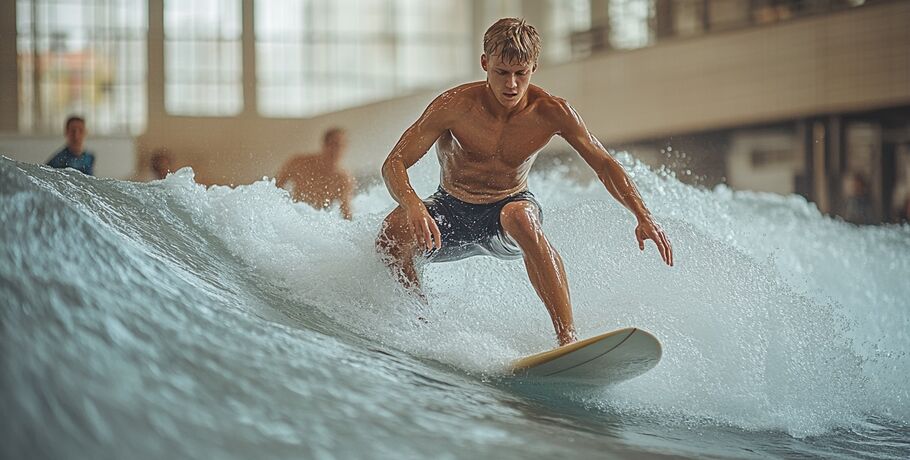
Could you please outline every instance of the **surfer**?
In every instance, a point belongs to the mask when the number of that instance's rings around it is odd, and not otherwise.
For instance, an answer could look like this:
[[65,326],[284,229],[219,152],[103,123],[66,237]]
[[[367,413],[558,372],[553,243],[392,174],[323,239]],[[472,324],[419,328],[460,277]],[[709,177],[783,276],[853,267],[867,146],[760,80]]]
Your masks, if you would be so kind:
[[295,156],[286,161],[276,176],[276,185],[282,189],[289,181],[294,183],[291,196],[294,201],[305,202],[317,209],[325,209],[337,200],[340,204],[340,209],[344,219],[352,219],[351,200],[354,184],[353,178],[341,167],[340,163],[346,147],[346,134],[342,128],[331,128],[324,133],[322,147],[319,153]]
[[[540,54],[540,38],[534,27],[515,17],[498,20],[485,32],[480,62],[487,80],[464,84],[448,90],[436,97],[414,124],[405,131],[382,165],[382,174],[390,194],[400,204],[386,217],[376,244],[387,256],[387,263],[403,285],[425,301],[415,264],[417,256],[429,262],[450,261],[481,254],[507,259],[523,258],[530,281],[549,313],[560,346],[576,341],[568,283],[562,259],[542,232],[542,208],[528,188],[527,177],[537,154],[555,134],[564,138],[592,168],[612,196],[634,214],[638,222],[635,233],[641,251],[647,239],[654,241],[665,264],[674,265],[669,239],[651,215],[624,169],[589,131],[576,111],[566,101],[530,84]],[[410,184],[407,169],[420,159],[435,143],[441,168],[441,182],[437,192],[421,201]]]

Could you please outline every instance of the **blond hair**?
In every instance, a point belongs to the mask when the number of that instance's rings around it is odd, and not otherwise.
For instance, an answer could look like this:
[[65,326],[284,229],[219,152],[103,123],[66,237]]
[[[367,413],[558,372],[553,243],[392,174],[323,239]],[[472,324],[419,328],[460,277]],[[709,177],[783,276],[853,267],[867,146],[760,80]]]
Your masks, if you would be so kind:
[[525,65],[530,64],[536,68],[540,52],[540,36],[534,27],[526,23],[523,19],[513,18],[503,18],[494,23],[485,33],[483,43],[484,53],[488,56],[499,55],[504,63]]

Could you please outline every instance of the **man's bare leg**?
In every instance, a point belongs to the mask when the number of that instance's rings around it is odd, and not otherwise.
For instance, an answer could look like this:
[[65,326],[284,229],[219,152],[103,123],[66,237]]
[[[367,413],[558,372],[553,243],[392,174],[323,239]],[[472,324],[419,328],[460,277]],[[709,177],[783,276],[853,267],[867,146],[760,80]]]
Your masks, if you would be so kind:
[[426,304],[427,300],[421,289],[419,278],[415,265],[415,257],[419,252],[418,243],[409,228],[402,207],[397,207],[384,221],[376,243],[378,250],[386,257],[385,261],[395,277],[407,290],[417,296],[421,303]]
[[530,281],[549,312],[560,346],[577,341],[567,280],[563,263],[557,251],[550,245],[542,231],[535,205],[527,201],[515,201],[504,206],[500,215],[501,224],[506,233],[517,242],[524,254],[524,260]]

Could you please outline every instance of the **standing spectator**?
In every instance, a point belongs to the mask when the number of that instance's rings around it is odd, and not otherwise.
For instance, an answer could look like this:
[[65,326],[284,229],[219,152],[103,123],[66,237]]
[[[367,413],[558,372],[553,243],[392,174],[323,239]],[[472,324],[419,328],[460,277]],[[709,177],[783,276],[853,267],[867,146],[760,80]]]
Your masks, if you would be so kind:
[[162,148],[156,150],[152,155],[150,161],[150,165],[155,176],[155,179],[164,179],[169,173],[173,172],[173,160],[171,155],[167,149]]
[[861,173],[854,172],[847,175],[843,184],[844,190],[844,202],[843,206],[842,217],[849,222],[860,224],[870,224],[874,223],[874,219],[872,203],[867,182],[865,178]]
[[910,222],[910,145],[903,145],[899,147],[895,163],[896,176],[895,185],[892,191],[891,202],[892,203],[891,214],[892,220],[899,223],[904,222]]
[[84,149],[84,142],[86,135],[85,121],[82,117],[76,116],[71,116],[66,120],[65,129],[66,144],[64,148],[56,153],[46,164],[54,168],[72,168],[78,170],[87,175],[93,175],[93,170],[95,159],[95,155]]

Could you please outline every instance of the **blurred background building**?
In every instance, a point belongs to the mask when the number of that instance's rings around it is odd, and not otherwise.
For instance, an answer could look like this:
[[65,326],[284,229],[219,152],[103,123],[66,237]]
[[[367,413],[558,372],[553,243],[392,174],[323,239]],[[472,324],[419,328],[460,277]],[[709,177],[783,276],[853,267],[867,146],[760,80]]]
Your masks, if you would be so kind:
[[[61,143],[64,119],[74,113],[86,116],[98,176],[148,180],[150,153],[167,149],[177,167],[192,165],[200,183],[240,184],[272,176],[289,155],[317,148],[324,128],[342,125],[351,134],[347,166],[368,183],[399,136],[439,91],[461,82],[484,78],[479,65],[482,34],[496,18],[522,16],[542,32],[544,55],[533,82],[570,101],[607,147],[628,151],[647,163],[672,169],[682,181],[710,187],[723,183],[732,188],[806,196],[824,212],[871,224],[906,219],[910,181],[910,1],[890,0],[20,0],[0,2],[0,153],[23,161],[44,162]],[[567,145],[558,139],[551,142],[541,162],[573,161]]]

